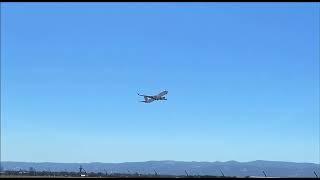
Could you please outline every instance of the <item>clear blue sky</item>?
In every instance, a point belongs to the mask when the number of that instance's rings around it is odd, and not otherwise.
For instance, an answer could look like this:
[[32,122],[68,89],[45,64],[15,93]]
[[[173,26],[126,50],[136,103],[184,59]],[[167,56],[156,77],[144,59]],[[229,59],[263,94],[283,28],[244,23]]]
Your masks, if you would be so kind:
[[[1,157],[2,161],[69,162],[123,162],[157,160],[207,161],[235,161],[269,160],[319,163],[319,39],[320,3],[1,3]],[[143,99],[135,93],[155,94],[165,89],[169,91],[168,100],[146,104],[138,102]]]

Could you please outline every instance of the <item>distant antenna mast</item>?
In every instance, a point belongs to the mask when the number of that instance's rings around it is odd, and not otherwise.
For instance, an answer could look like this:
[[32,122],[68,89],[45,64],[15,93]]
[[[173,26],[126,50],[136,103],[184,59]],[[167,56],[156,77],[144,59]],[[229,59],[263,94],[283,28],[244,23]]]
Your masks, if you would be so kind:
[[263,171],[264,176],[267,177],[266,173]]
[[189,176],[186,170],[185,171],[186,175]]
[[80,166],[79,171],[81,175],[83,169],[81,165]]
[[318,177],[318,176],[316,172],[314,170],[314,173],[316,177],[317,179]]
[[225,176],[221,169],[220,170],[220,171],[223,177],[225,177]]
[[85,170],[83,169],[81,165],[80,164],[79,173],[80,171],[80,176],[82,176],[82,172],[83,170],[85,174],[87,174]]

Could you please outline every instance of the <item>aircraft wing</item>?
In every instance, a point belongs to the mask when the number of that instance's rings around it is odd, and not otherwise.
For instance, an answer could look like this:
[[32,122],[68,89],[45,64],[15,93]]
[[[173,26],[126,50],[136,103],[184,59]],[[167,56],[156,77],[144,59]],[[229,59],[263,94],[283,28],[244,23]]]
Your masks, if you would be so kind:
[[169,92],[168,91],[164,91],[160,93],[156,96],[160,97],[165,95]]
[[155,98],[152,96],[144,95],[137,93],[139,96],[142,96],[150,98]]
[[150,103],[154,101],[154,99],[150,98],[149,99],[144,101],[147,103]]
[[155,99],[149,98],[145,96],[144,97],[144,101],[139,101],[142,102],[146,103],[150,103],[154,101],[155,101]]

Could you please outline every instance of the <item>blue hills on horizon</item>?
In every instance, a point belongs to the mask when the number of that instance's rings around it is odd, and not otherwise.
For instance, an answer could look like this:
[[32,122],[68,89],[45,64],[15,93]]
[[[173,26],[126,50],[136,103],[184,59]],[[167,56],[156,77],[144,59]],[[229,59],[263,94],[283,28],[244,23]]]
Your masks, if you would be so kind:
[[312,163],[302,163],[278,161],[269,161],[259,160],[248,162],[227,161],[223,162],[218,161],[212,162],[200,162],[192,161],[188,162],[182,161],[164,160],[166,161],[156,161],[134,162],[112,163],[93,162],[89,163],[67,163],[45,162],[26,162],[4,161],[1,162],[1,166],[3,170],[27,170],[31,167],[35,168],[38,171],[61,171],[78,172],[80,165],[88,172],[104,172],[105,170],[109,173],[128,173],[153,174],[155,169],[159,175],[185,175],[185,171],[187,171],[189,175],[206,175],[221,176],[221,170],[225,176],[237,176],[241,177],[252,176],[263,176],[262,171],[266,172],[267,176],[274,177],[315,177],[314,171],[319,175],[320,173],[320,164]]

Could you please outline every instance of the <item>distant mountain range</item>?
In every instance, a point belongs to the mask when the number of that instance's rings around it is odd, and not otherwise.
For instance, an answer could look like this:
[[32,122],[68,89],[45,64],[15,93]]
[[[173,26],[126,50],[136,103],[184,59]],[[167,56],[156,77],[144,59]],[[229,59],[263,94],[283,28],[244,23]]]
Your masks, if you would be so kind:
[[101,163],[97,162],[91,163],[59,163],[43,162],[39,163],[29,162],[17,162],[5,161],[1,162],[1,167],[5,170],[18,170],[20,169],[27,170],[31,167],[35,168],[38,171],[67,171],[74,172],[79,171],[80,164],[87,172],[105,172],[104,169],[109,173],[129,173],[154,174],[154,170],[161,175],[186,175],[185,171],[190,175],[210,175],[221,176],[221,170],[225,176],[238,176],[242,177],[249,176],[264,176],[263,171],[269,176],[276,177],[315,177],[314,171],[320,177],[320,164],[310,163],[299,163],[275,161],[268,161],[256,160],[258,161],[246,162],[229,161],[225,162],[202,162],[164,161],[157,161],[135,162],[113,163]]

